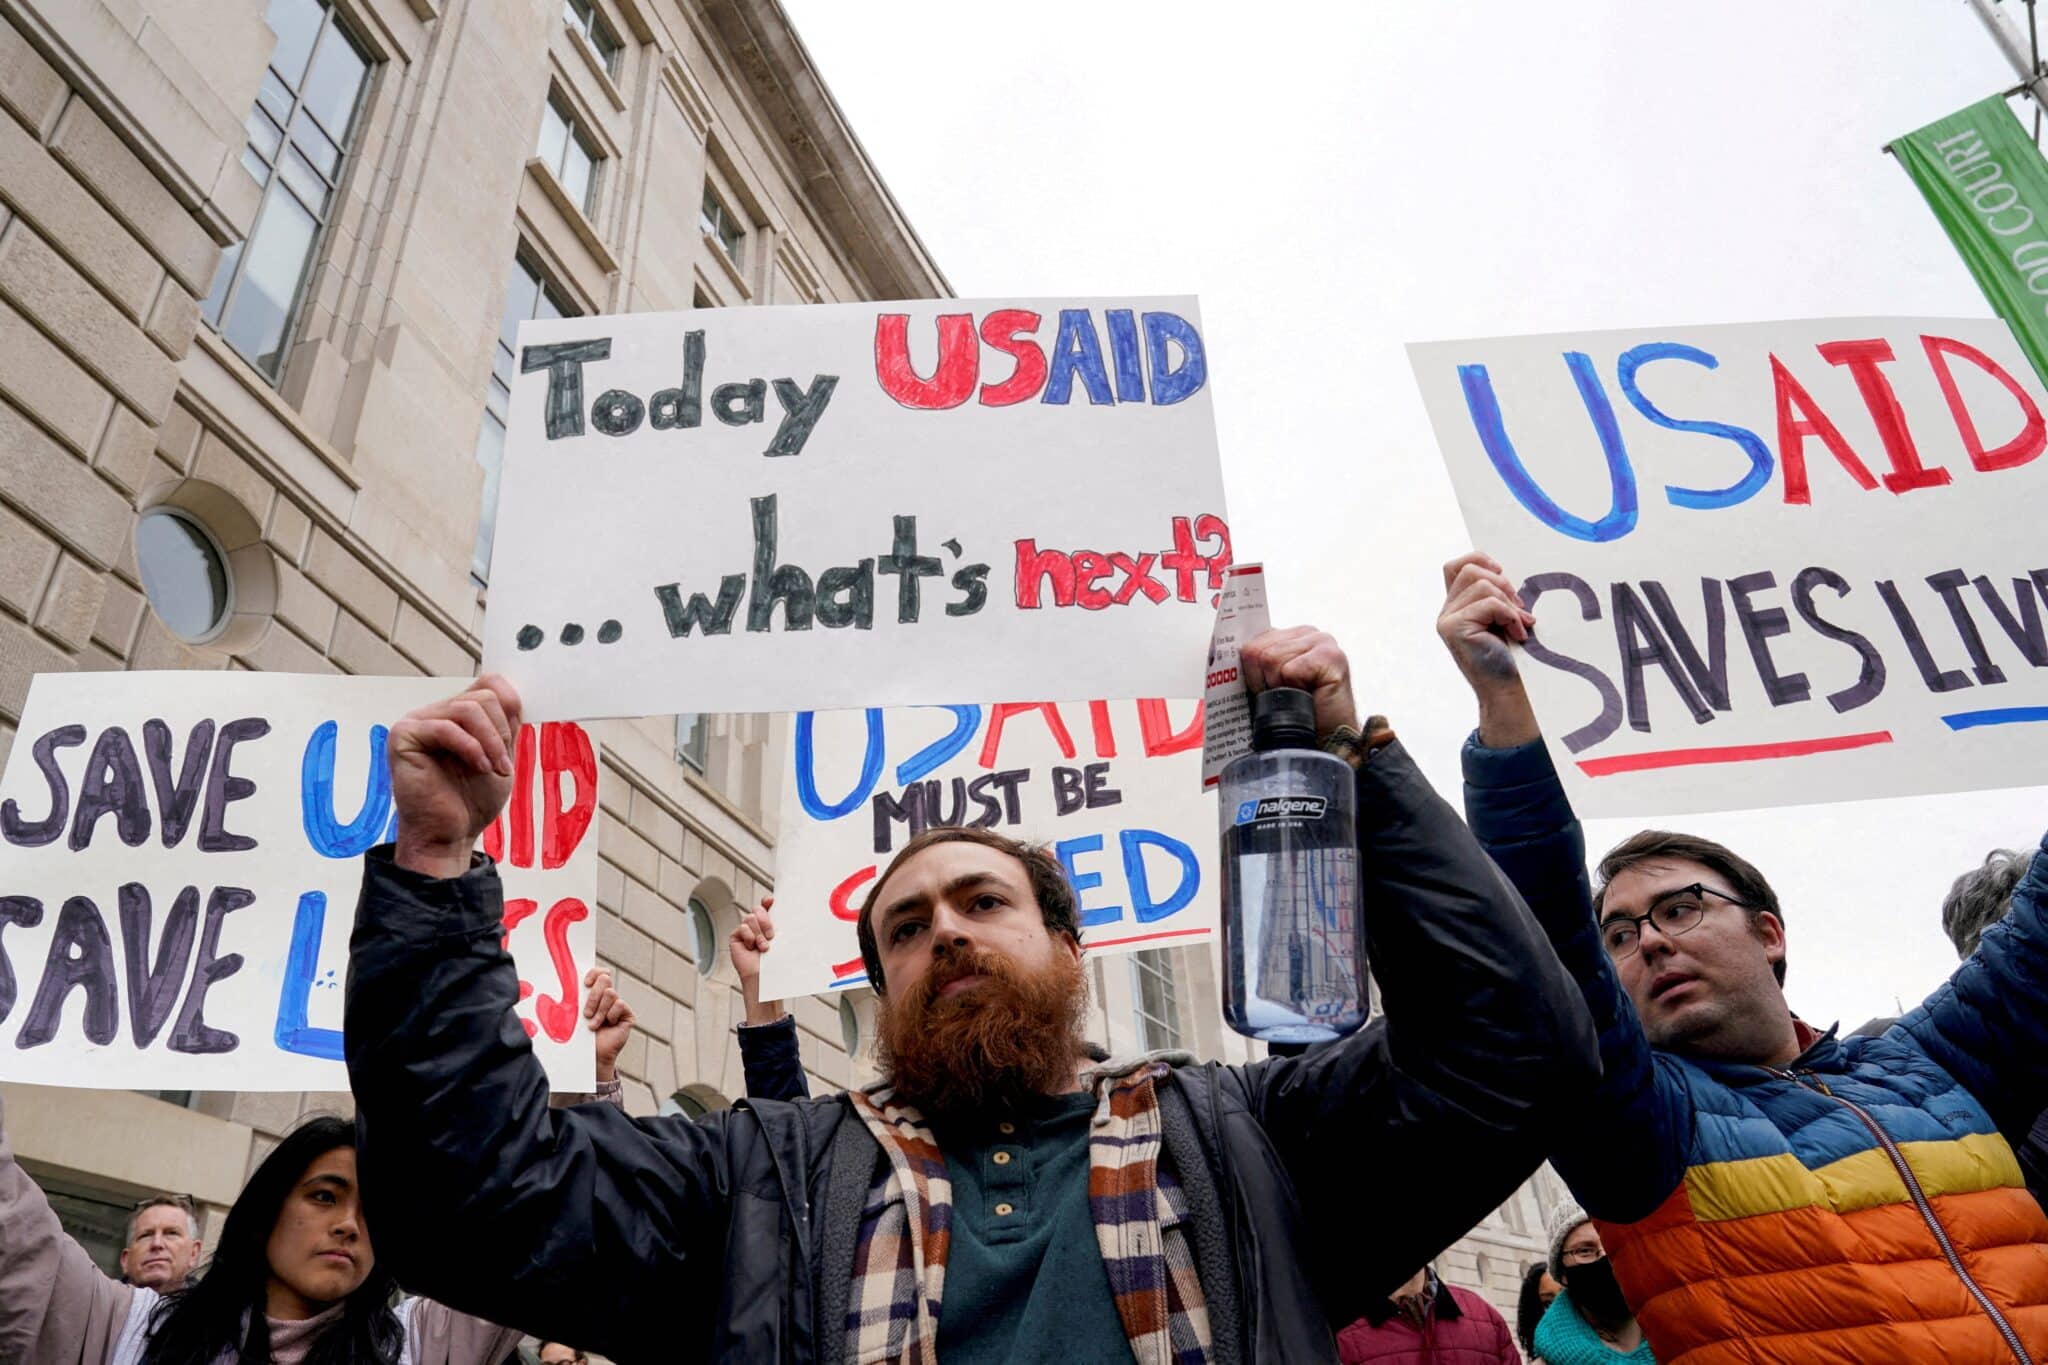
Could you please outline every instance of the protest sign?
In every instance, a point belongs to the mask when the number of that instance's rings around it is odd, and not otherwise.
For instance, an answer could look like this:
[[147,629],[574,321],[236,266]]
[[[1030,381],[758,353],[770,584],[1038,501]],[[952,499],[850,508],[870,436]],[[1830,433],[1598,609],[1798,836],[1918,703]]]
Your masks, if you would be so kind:
[[[59,673],[35,678],[0,786],[0,1078],[54,1085],[225,1090],[344,1090],[342,991],[365,851],[395,836],[395,814],[385,753],[386,728],[409,710],[458,690],[467,680],[298,676],[262,673]],[[593,1037],[581,1020],[582,974],[595,963],[597,758],[588,736],[574,724],[526,725],[517,739],[515,797],[483,843],[501,861],[507,939],[522,983],[518,1013],[556,1089],[588,1092],[594,1083]]]
[[521,324],[521,372],[513,382],[484,653],[486,669],[507,674],[536,714],[577,717],[946,703],[960,696],[1124,697],[1185,694],[1202,669],[1216,593],[1230,556],[1204,344],[1193,299],[1014,302],[923,301],[583,317]]
[[2048,548],[2039,529],[2048,486],[2042,387],[2004,324],[1994,321],[1849,319],[1492,339],[1412,345],[1411,358],[1474,543],[1504,564],[1539,623],[1521,666],[1559,770],[1581,815],[1635,816],[2036,784],[2048,770]]
[[866,984],[854,922],[874,880],[908,839],[934,825],[974,825],[1049,846],[1062,863],[1079,899],[1085,948],[1092,953],[1190,945],[1210,939],[1217,926],[1215,797],[1201,789],[1201,702],[1152,700],[968,705],[798,714],[781,812],[776,900],[777,936],[763,963],[763,997],[806,994]]

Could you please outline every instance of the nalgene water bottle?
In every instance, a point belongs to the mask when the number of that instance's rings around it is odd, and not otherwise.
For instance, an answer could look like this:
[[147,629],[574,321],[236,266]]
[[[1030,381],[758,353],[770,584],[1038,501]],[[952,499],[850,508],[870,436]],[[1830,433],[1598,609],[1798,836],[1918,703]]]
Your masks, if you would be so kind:
[[1271,1043],[1314,1043],[1344,1036],[1364,1024],[1368,1011],[1366,957],[1359,903],[1354,774],[1349,764],[1317,747],[1311,695],[1298,689],[1271,688],[1253,700],[1253,750],[1229,763],[1220,778],[1221,870],[1225,1019],[1237,1032]]

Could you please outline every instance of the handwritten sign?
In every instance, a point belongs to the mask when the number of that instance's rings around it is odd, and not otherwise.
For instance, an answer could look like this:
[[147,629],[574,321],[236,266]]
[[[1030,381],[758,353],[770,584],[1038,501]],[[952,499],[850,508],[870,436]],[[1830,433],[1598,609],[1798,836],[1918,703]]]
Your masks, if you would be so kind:
[[1193,299],[1026,302],[941,301],[699,311],[533,321],[520,327],[521,372],[513,384],[485,648],[486,667],[509,675],[536,714],[579,717],[944,703],[961,695],[1184,696],[1203,669],[1215,596],[1231,558],[1209,388],[1209,360]]
[[[384,745],[388,726],[407,711],[459,689],[462,680],[168,672],[39,675],[34,681],[0,788],[0,1078],[55,1085],[234,1090],[344,1090],[342,990],[365,850],[395,837],[395,814]],[[595,960],[597,760],[588,736],[575,724],[527,725],[517,739],[515,799],[483,841],[504,875],[506,936],[522,981],[519,1015],[556,1089],[589,1091],[595,1078],[591,1034],[581,1026],[581,976]]]
[[2034,784],[2048,771],[2048,539],[2040,529],[2048,491],[2043,389],[2003,324],[1995,321],[1850,319],[1478,340],[1414,345],[1410,355],[1473,540],[1505,565],[1540,624],[1521,668],[1575,805],[1585,815],[1674,813]]
[[855,926],[862,900],[902,844],[934,825],[976,825],[1051,847],[1079,897],[1085,950],[1094,954],[1205,942],[1218,926],[1216,798],[1201,789],[1201,703],[1152,701],[1017,703],[798,714],[781,815],[776,941],[763,966],[762,993],[769,998],[866,985]]

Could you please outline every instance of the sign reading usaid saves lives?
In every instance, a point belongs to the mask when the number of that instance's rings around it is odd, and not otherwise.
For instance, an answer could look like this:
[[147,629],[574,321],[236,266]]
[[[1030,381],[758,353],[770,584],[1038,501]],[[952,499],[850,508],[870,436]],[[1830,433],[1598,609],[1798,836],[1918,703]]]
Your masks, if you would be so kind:
[[[365,852],[397,832],[385,747],[388,726],[411,709],[459,690],[464,680],[176,672],[38,675],[0,783],[0,1078],[73,1087],[344,1091],[342,989]],[[526,725],[516,741],[515,796],[482,842],[504,876],[504,932],[522,984],[517,1012],[556,1090],[589,1091],[594,1083],[594,1039],[581,1020],[582,976],[595,962],[597,756],[585,731],[570,723]]]
[[1210,360],[1192,298],[1031,302],[924,301],[589,317],[523,323],[510,409],[485,644],[485,667],[508,675],[533,713],[577,717],[946,703],[959,696],[1127,697],[1180,694],[1203,668],[1216,594],[1231,558],[1210,394]]
[[2043,389],[2004,324],[1994,321],[1849,319],[1489,339],[1412,345],[1411,359],[1474,543],[1503,563],[1539,624],[1521,667],[1561,774],[1581,815],[1646,815],[2036,784],[2048,773],[2048,462]]
[[1218,923],[1216,797],[1202,788],[1202,702],[1149,700],[1009,704],[804,713],[797,716],[781,814],[776,902],[777,939],[763,961],[762,992],[770,998],[867,984],[854,923],[877,878],[903,844],[933,825],[977,826],[1048,846],[1078,895],[1085,949],[1092,954],[1189,945],[1212,937]]

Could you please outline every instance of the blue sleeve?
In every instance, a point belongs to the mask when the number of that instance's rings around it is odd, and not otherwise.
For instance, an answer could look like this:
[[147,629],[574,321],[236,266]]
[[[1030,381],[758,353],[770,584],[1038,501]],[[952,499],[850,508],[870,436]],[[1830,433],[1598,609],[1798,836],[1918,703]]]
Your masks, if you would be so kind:
[[801,1063],[799,1042],[793,1016],[786,1015],[772,1023],[755,1027],[741,1025],[736,1029],[744,1072],[746,1095],[752,1099],[795,1100],[809,1097],[808,1082]]
[[1594,1216],[1614,1222],[1635,1222],[1655,1210],[1683,1180],[1692,1126],[1690,1093],[1675,1069],[1657,1065],[1638,1018],[1598,937],[1583,835],[1542,740],[1503,751],[1482,746],[1474,734],[1463,749],[1466,819],[1483,846],[1523,897],[1582,992],[1599,1036],[1603,1075],[1589,1100],[1565,1105],[1552,1162],[1577,1199]]
[[2013,894],[2010,913],[1986,930],[1977,950],[1932,996],[1897,1025],[1983,1104],[2008,1139],[2020,1146],[2048,1103],[2048,836]]

